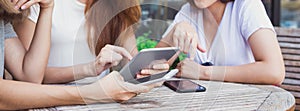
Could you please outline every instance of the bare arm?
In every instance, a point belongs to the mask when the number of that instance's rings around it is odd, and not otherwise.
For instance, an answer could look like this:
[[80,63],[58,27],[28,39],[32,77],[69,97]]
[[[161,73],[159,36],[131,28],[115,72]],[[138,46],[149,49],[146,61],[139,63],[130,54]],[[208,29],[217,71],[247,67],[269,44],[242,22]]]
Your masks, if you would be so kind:
[[[67,83],[75,80],[76,79],[81,79],[89,75],[86,74],[89,72],[86,72],[91,65],[89,64],[84,64],[75,66],[74,67],[81,69],[76,70],[76,76],[74,76],[73,70],[73,66],[67,67],[47,67],[45,71],[45,74],[43,79],[43,83]],[[24,46],[26,50],[29,50],[32,44],[32,39],[35,37],[33,37],[36,27],[37,24],[36,24],[32,21],[29,19],[27,19],[21,23],[15,24],[14,23],[14,28],[21,42]],[[14,79],[22,78],[24,77],[19,77],[13,76],[16,78]],[[49,23],[49,21],[46,22]],[[21,46],[18,47],[21,48]],[[40,50],[42,50],[41,47]]]
[[[228,81],[236,82],[255,83],[272,84],[277,85],[282,83],[285,76],[285,69],[283,59],[278,42],[276,38],[276,34],[272,31],[267,29],[261,29],[256,32],[249,38],[249,42],[252,49],[253,54],[255,58],[256,62],[254,63],[249,64],[240,66],[230,67],[226,67],[225,80]],[[216,73],[212,73],[218,75],[218,70],[222,67],[216,68]],[[219,78],[214,78],[217,79]]]
[[[69,67],[47,67],[43,80],[43,83],[67,83],[75,80],[75,77],[73,73],[73,67],[71,66]],[[27,19],[22,22],[17,24],[14,24],[14,28],[21,42],[24,46],[26,50],[29,50],[33,37],[35,30],[37,24],[36,24],[32,21],[29,19]],[[82,76],[76,76],[76,79],[80,79],[85,78]],[[80,66],[76,66],[74,67],[78,67]],[[81,75],[83,74],[79,74],[77,75]],[[82,64],[81,66],[83,66]],[[83,69],[85,69],[84,67]],[[82,73],[84,73],[83,71]],[[27,28],[24,28],[25,27]]]
[[[81,65],[72,66],[66,67],[47,67],[44,78],[43,83],[49,84],[56,83],[66,83],[71,82],[75,80],[83,79],[84,78],[89,76],[87,74],[90,72],[86,72],[90,69],[88,68],[93,66],[91,64],[90,66],[87,64],[83,64]],[[75,70],[76,68],[76,72]],[[77,69],[78,68],[80,69]],[[77,73],[74,73],[75,72]],[[87,76],[84,76],[85,75]]]
[[[106,45],[106,46],[102,48],[95,61],[90,63],[85,64],[81,64],[70,67],[60,68],[47,68],[48,72],[46,74],[44,81],[46,83],[50,83],[69,82],[74,79],[76,80],[81,79],[87,77],[92,77],[96,76],[105,70],[111,67],[116,66],[118,65],[123,58],[124,58],[131,61],[132,57],[128,51],[124,48],[116,46],[110,45]],[[52,74],[49,73],[53,72],[52,73]],[[57,72],[54,71],[59,71]]]
[[[199,79],[214,80],[218,80],[232,82],[250,83],[265,84],[270,84],[277,85],[282,83],[285,75],[285,69],[283,59],[278,42],[276,38],[276,34],[272,31],[268,29],[260,29],[251,36],[248,40],[252,49],[253,54],[255,58],[256,62],[248,64],[237,66],[218,66],[208,67],[202,66],[189,60],[182,62],[180,68],[185,71],[180,76],[185,76],[190,78]],[[188,71],[190,67],[193,67],[193,65],[198,67],[194,71],[198,70],[197,75],[192,75],[193,72]]]
[[84,102],[81,98],[76,87],[58,86],[50,86],[34,84],[29,83],[12,81],[4,80],[0,79],[0,86],[1,84],[0,91],[0,109],[3,110],[14,110],[25,109],[43,107],[47,107],[63,105],[80,104],[84,104]]
[[5,52],[5,61],[6,65],[5,65],[8,70],[8,71],[12,73],[14,78],[18,80],[32,82],[37,83],[41,83],[43,79],[46,66],[47,66],[50,46],[50,35],[52,16],[52,8],[42,9],[41,11],[38,23],[37,22],[37,27],[35,31],[31,46],[30,47],[28,51],[26,51],[22,44],[20,42],[18,38],[10,39],[6,40]]
[[118,72],[114,72],[92,84],[84,86],[65,86],[43,85],[21,82],[4,80],[0,79],[0,110],[15,110],[35,108],[68,105],[87,104],[100,103],[115,102],[119,102],[126,101],[135,96],[139,93],[144,93],[150,91],[154,87],[162,85],[160,84],[153,84],[149,86],[136,85],[124,82],[122,76]]

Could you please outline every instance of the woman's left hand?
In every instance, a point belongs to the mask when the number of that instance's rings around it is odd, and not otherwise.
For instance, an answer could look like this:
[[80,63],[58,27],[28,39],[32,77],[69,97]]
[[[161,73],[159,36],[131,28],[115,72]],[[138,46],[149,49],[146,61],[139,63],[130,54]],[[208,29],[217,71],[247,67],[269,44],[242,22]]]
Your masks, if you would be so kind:
[[208,67],[203,66],[188,58],[182,61],[177,65],[177,69],[179,69],[179,73],[175,76],[180,77],[188,78],[193,79],[199,80],[197,79],[208,79],[209,77],[209,76],[205,74],[205,70],[206,71]]
[[169,63],[167,62],[169,61],[163,60],[158,60],[154,61],[146,68],[141,71],[140,74],[137,75],[137,78],[141,78],[156,74],[157,74],[168,71],[170,67]]

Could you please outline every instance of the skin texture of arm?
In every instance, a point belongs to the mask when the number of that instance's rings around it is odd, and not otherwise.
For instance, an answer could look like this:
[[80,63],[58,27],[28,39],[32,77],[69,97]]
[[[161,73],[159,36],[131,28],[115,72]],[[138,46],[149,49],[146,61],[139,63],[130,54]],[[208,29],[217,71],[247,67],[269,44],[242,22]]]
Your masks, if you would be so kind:
[[26,52],[26,50],[23,46],[18,38],[14,38],[5,40],[5,68],[13,75],[14,79],[24,81],[36,83],[41,83],[43,79],[45,70],[46,65],[47,66],[49,54],[50,46],[50,36],[51,24],[52,16],[52,8],[48,8],[46,9],[42,9],[40,14],[39,21],[37,24],[37,27],[35,31],[31,46]]
[[178,76],[191,78],[196,79],[213,80],[233,82],[247,83],[262,84],[267,84],[278,85],[282,83],[285,76],[285,69],[283,59],[278,42],[276,38],[276,34],[272,31],[268,29],[260,29],[254,33],[248,40],[250,44],[256,62],[248,64],[237,66],[210,66],[208,67],[198,64],[191,60],[186,60],[180,63],[178,68],[182,71]]
[[22,82],[4,80],[0,79],[0,85],[1,83],[0,92],[0,110],[13,110],[26,109],[42,107],[48,107],[62,105],[80,104],[84,104],[84,102],[81,98],[77,88],[76,87],[58,86],[50,86],[34,84]]

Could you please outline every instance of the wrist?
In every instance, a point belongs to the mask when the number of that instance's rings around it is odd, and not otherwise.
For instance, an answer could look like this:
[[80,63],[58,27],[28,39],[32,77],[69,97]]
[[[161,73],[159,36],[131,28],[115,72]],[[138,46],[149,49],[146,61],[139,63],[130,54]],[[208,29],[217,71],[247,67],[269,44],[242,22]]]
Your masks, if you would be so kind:
[[202,75],[201,79],[209,80],[212,74],[212,68],[214,67],[210,66],[204,66],[200,65],[200,67],[199,65],[200,69],[203,69],[201,73],[203,73],[200,75]]
[[40,7],[40,10],[50,9],[51,11],[54,7],[54,2],[51,2],[47,3],[39,3]]
[[72,104],[86,104],[86,103],[83,98],[79,89],[77,88],[79,87],[71,86],[65,86],[68,88],[62,88],[67,90],[65,90],[67,93],[68,94],[64,97],[69,97],[69,99],[68,99],[71,103]]
[[40,8],[41,12],[47,11],[51,11],[52,12],[53,11],[53,7],[42,7]]
[[40,11],[52,11],[54,7],[54,5],[49,5],[51,6],[42,6],[44,7],[40,6]]
[[89,63],[81,65],[81,71],[83,71],[79,74],[83,76],[83,78],[86,77],[94,77],[92,76],[96,74],[93,73],[96,73],[95,68],[95,67],[94,63]]

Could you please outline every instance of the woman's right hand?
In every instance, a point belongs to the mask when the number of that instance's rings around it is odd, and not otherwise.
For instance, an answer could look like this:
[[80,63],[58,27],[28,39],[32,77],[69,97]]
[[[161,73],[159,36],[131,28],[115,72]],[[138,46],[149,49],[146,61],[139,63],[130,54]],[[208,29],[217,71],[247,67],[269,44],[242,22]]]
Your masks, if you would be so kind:
[[85,77],[90,77],[99,76],[97,75],[109,68],[116,66],[125,58],[128,60],[131,60],[132,58],[132,57],[128,51],[124,48],[112,45],[106,45],[106,46],[102,48],[98,56],[97,56],[95,61],[91,63],[87,64],[88,70],[89,68],[88,72],[84,72]]
[[37,3],[39,4],[41,9],[53,8],[54,4],[54,1],[52,0],[11,0],[14,5],[15,5],[15,9],[18,10],[20,9],[25,10],[32,6],[33,5]]
[[186,53],[186,54],[188,53],[190,54],[190,58],[193,59],[195,58],[196,52],[197,49],[201,51],[201,52],[205,52],[205,48],[204,50],[201,46],[195,30],[189,23],[185,22],[181,22],[177,24],[176,24],[173,29],[173,33],[171,37],[172,39],[171,38],[174,47],[179,47],[180,51]]
[[89,104],[92,103],[96,103],[117,102],[121,102],[126,101],[136,96],[141,93],[145,93],[150,91],[152,88],[163,85],[162,84],[162,83],[153,84],[149,86],[137,85],[126,82],[123,79],[119,72],[114,71],[108,75],[94,83],[86,86],[82,86],[78,88],[84,101]]

